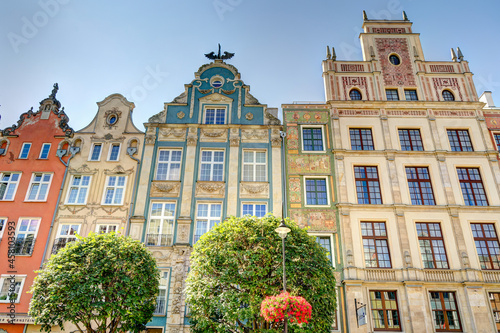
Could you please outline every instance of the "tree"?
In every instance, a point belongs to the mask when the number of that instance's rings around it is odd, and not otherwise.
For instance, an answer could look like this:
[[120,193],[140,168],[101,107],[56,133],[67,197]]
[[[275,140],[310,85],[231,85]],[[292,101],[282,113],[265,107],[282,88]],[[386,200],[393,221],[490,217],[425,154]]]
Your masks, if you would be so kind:
[[154,259],[142,243],[114,233],[104,234],[92,234],[87,237],[79,237],[77,241],[68,244],[56,254],[52,256],[36,278],[31,290],[33,296],[30,305],[29,315],[35,319],[35,324],[42,324],[42,331],[50,332],[51,326],[58,325],[62,327],[65,322],[71,322],[82,332],[93,333],[102,332],[139,332],[151,318],[153,314],[159,289],[159,272]]
[[[247,216],[241,218],[231,217],[224,221],[202,236],[195,245],[190,259],[191,267],[187,280],[186,295],[190,310],[191,331],[198,332],[283,332],[282,322],[269,324],[259,315],[261,304],[265,296],[278,295],[282,289],[282,240],[275,231],[281,220],[268,214],[263,219]],[[324,250],[306,230],[300,228],[293,221],[286,221],[291,230],[286,239],[286,260],[287,290],[290,294],[304,297],[312,306],[312,318],[307,325],[289,324],[289,332],[330,332],[334,316],[335,306],[335,282],[333,268]]]

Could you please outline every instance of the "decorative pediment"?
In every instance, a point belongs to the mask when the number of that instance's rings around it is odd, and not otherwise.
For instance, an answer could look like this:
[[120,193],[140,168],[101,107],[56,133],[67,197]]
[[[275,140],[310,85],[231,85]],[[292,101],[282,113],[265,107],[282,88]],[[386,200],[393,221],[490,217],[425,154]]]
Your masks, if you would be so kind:
[[207,103],[232,103],[233,101],[233,99],[218,93],[214,93],[200,98],[200,102]]
[[87,164],[84,164],[78,168],[74,169],[75,168],[70,168],[69,171],[70,174],[94,174],[99,170],[97,169],[90,169]]
[[120,165],[117,165],[116,167],[111,170],[107,169],[103,170],[106,175],[120,174],[131,174],[134,170],[133,168],[126,170]]

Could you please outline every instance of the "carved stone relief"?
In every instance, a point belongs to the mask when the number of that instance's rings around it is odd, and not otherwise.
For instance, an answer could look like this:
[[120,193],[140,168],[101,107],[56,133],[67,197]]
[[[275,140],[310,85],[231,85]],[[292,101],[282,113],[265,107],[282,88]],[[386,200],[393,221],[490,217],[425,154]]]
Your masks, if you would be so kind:
[[240,182],[240,197],[243,198],[269,198],[269,183],[265,182]]
[[195,192],[196,196],[215,197],[223,197],[225,192],[225,182],[202,181],[198,181],[196,184],[196,190]]
[[266,142],[269,140],[268,137],[268,129],[243,129],[241,130],[242,140],[244,142]]
[[181,182],[179,181],[154,181],[151,187],[150,196],[153,197],[178,197],[180,192],[180,187]]

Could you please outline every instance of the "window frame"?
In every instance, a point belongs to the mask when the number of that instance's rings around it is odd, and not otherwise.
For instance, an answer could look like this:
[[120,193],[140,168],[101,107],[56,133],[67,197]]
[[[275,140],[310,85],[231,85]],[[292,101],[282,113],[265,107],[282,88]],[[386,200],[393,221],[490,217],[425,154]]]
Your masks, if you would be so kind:
[[[450,147],[450,151],[455,152],[469,152],[474,151],[474,146],[468,129],[454,129],[446,128],[447,133],[448,141]],[[468,135],[461,135],[460,132],[464,132]],[[467,140],[463,140],[461,139],[467,137]],[[458,145],[451,143],[457,143]],[[469,146],[466,146],[468,142]],[[458,147],[460,149],[454,149]],[[449,135],[452,134],[452,137]]]
[[[23,142],[23,144],[20,151],[18,159],[28,159],[29,155],[32,145],[32,143],[30,142]],[[25,150],[26,148],[26,152]]]
[[[264,216],[268,213],[268,206],[267,202],[263,201],[264,202],[246,201],[242,201],[241,204],[241,216],[249,215],[251,216],[255,216],[259,218],[263,217]],[[265,214],[261,216],[258,216],[255,214],[257,205],[266,207],[265,208]],[[244,214],[244,205],[251,205],[253,214]]]
[[[243,149],[242,154],[242,171],[241,180],[245,182],[268,182],[268,154],[267,150],[263,149]],[[265,173],[264,180],[257,180],[257,167],[264,165],[264,171]],[[253,179],[249,180],[245,178],[245,166],[248,165],[252,166],[252,178]],[[257,162],[257,153],[264,153],[265,159],[265,163]],[[253,153],[253,162],[245,162],[245,153],[249,153]]]
[[[447,89],[444,89],[441,94],[443,101],[456,101],[455,96],[453,92]],[[450,95],[447,95],[445,98],[445,93]]]
[[[430,269],[434,270],[439,269],[444,269],[449,270],[450,268],[449,260],[447,254],[446,246],[444,237],[440,222],[434,222],[415,222],[415,229],[419,246],[419,250],[421,255],[422,265],[423,269]],[[429,262],[424,259],[424,254],[429,254],[426,252],[422,252],[421,240],[424,241],[428,241],[428,244],[431,251],[432,259],[432,265],[435,267],[426,267],[426,262]],[[437,256],[441,256],[442,254],[436,251],[436,248],[438,248],[438,245],[436,245],[435,241],[441,241],[444,255],[446,267],[438,267],[437,262],[444,262],[441,260],[437,261]],[[428,236],[419,236],[417,225],[426,225],[426,231]],[[441,236],[431,236],[431,232],[430,225],[437,225]],[[435,231],[436,229],[432,230]]]
[[[497,246],[497,251],[500,252],[500,244],[497,231],[496,230],[495,223],[471,223],[471,227],[472,234],[476,249],[476,253],[482,270],[500,270],[500,259],[495,263],[493,259],[496,256],[500,256],[500,254],[492,254],[490,243],[495,241]],[[477,241],[478,243],[480,241],[484,242],[485,246],[482,248],[486,249],[487,253],[488,260],[492,268],[483,267],[483,262],[481,259],[482,256],[479,253]],[[492,226],[492,229],[495,234],[495,237],[486,237],[487,232],[485,232],[484,226]],[[480,226],[481,231],[483,236],[479,237],[474,236],[474,230],[472,226]]]
[[[171,275],[171,269],[164,269],[160,268],[160,270],[159,292],[156,298],[156,302],[155,309],[153,313],[153,316],[165,316],[166,312],[168,308],[168,302],[169,290]],[[158,306],[158,302],[160,301],[160,297],[164,298],[163,301],[164,301],[164,305],[162,307],[163,310],[161,312],[157,312]],[[166,280],[165,281],[165,285],[162,285],[162,279]],[[164,290],[165,295],[160,295]]]
[[[465,205],[468,206],[489,206],[488,195],[487,197],[486,189],[482,180],[480,169],[479,167],[456,167],[459,182],[462,193],[463,200]],[[483,201],[487,204],[483,205],[478,205],[478,200],[476,197],[476,189],[478,191],[482,190],[484,192],[477,194],[477,196],[484,195],[485,200],[480,200],[481,204]],[[472,180],[470,176],[470,170],[477,170],[477,174],[480,180]],[[466,172],[468,179],[460,179],[460,175],[459,170],[463,170],[461,169],[466,170]],[[469,195],[472,194],[472,198],[475,203],[472,205],[470,204],[471,200]],[[481,188],[472,186],[472,184],[481,184]],[[472,193],[466,193],[469,198],[468,200],[464,194],[464,190]],[[466,184],[470,184],[468,188]],[[464,186],[461,185],[464,184]]]
[[[430,289],[432,290],[428,290],[429,303],[429,307],[431,311],[431,318],[433,327],[436,332],[462,332],[462,327],[459,308],[458,299],[455,291],[445,290],[438,291]],[[454,310],[446,310],[444,302],[443,293],[448,293],[453,294],[454,300],[455,310],[457,314],[457,317],[459,325],[459,329],[450,329],[448,319],[447,313]],[[447,327],[441,329],[437,329],[436,326],[434,313],[439,311],[443,312],[444,323]],[[439,293],[439,299],[441,303],[441,309],[433,309],[432,303],[433,297],[432,299],[431,293]]]
[[[330,193],[329,184],[329,177],[327,176],[306,176],[303,178],[303,182],[304,194],[305,202],[304,206],[309,207],[330,207],[331,205]],[[324,192],[326,195],[326,204],[312,204],[308,203],[308,198],[307,181],[309,180],[321,180],[325,181],[325,183],[326,191]],[[324,193],[322,192],[315,191],[314,193],[318,194],[319,193]],[[315,187],[317,190],[317,184],[315,181]],[[318,199],[316,196],[315,200],[318,201]]]
[[[112,232],[114,232],[118,233],[119,231],[119,223],[97,223],[95,232],[98,234],[105,234]],[[102,226],[106,227],[106,232],[103,232],[101,233],[101,227],[104,227]],[[109,227],[115,227],[115,230],[113,231],[109,231]]]
[[[228,123],[228,110],[227,106],[215,105],[205,105],[203,109],[203,120],[202,124],[211,125],[224,125]],[[219,110],[223,110],[224,116],[224,122],[222,123],[218,123],[216,122],[217,118],[217,111],[221,111]],[[214,119],[213,123],[208,123],[207,120],[207,116],[208,110],[214,110]]]
[[[101,142],[96,142],[92,144],[89,155],[88,160],[89,161],[100,161],[104,144]],[[94,151],[96,146],[99,146],[100,148],[99,153],[96,159],[93,158],[94,154]]]
[[4,232],[7,227],[8,229],[8,218],[4,216],[0,216],[0,242],[1,240]]
[[[92,175],[80,174],[82,175],[72,175],[72,176],[68,185],[68,190],[66,196],[65,204],[68,205],[86,205],[92,180]],[[71,194],[72,189],[73,189],[76,188],[77,192],[74,203],[70,202],[69,201]],[[80,196],[80,194],[82,189],[86,189],[85,196],[85,197],[82,203],[76,201]],[[84,186],[85,185],[81,185],[84,177],[89,177],[88,181],[88,185]],[[80,184],[78,185],[74,185],[73,182],[74,181],[76,177],[81,177],[80,180]]]
[[[211,230],[214,226],[223,221],[223,216],[224,210],[223,202],[217,201],[196,201],[195,224],[195,229],[193,235],[193,245],[207,232]],[[202,220],[206,220],[207,224],[207,230],[203,233],[197,236],[197,232],[199,228],[198,223]],[[220,205],[220,215],[218,218],[210,216],[211,208],[216,205]],[[200,205],[208,205],[207,213],[207,217],[199,216],[200,209],[199,208]],[[212,221],[217,222],[212,225]]]
[[[22,174],[22,172],[0,172],[0,186],[5,183],[6,184],[4,193],[2,194],[3,196],[4,197],[0,198],[0,202],[3,201],[14,201],[20,181]],[[7,194],[9,189],[12,184],[13,184],[14,189],[12,193],[12,197],[9,199],[5,199],[5,195]],[[2,180],[5,176],[7,173],[9,176],[9,180],[5,181]],[[16,181],[12,181],[12,175],[18,175],[17,179]]]
[[[114,162],[118,162],[120,158],[121,148],[121,143],[111,143],[109,146],[107,161]],[[118,146],[118,151],[116,155],[116,159],[111,159],[113,148],[114,147],[115,147]]]
[[[374,331],[402,331],[402,324],[401,315],[399,309],[399,301],[398,294],[397,290],[389,290],[373,289],[369,289],[368,292],[370,308],[370,313],[372,321]],[[386,302],[392,300],[385,300],[385,293],[394,293],[395,299],[394,301],[396,306],[397,317],[398,317],[399,328],[389,328],[389,321],[387,311],[395,311],[392,309],[386,309]],[[376,327],[375,320],[374,312],[383,311],[384,327],[380,328]],[[376,304],[377,300],[376,298],[372,299],[372,294],[377,293],[377,292],[381,294],[380,303],[382,306],[382,308],[374,308],[374,304]]]
[[[405,170],[410,197],[411,205],[436,205],[436,200],[433,191],[433,186],[429,169],[429,167],[425,166],[405,166]],[[409,169],[414,169],[415,172],[411,174],[413,174],[417,177],[410,180],[408,172]],[[427,170],[427,174],[428,178],[419,178],[425,175],[420,174],[419,170]],[[430,189],[430,193],[424,193],[424,189]],[[418,190],[418,193],[412,193],[412,189]],[[418,185],[415,187],[411,186],[410,183],[414,183]],[[424,184],[429,184],[429,187],[421,186]],[[423,199],[426,195],[432,198]],[[432,203],[424,203],[426,202],[432,200]],[[418,195],[418,197],[414,202],[414,198]]]
[[[383,204],[382,189],[380,182],[380,179],[378,171],[378,166],[374,165],[353,165],[353,171],[355,183],[356,192],[357,204]],[[380,198],[375,198],[377,197],[372,198],[372,193],[376,195],[377,191],[373,192],[369,189],[371,189],[370,183],[375,183],[375,180],[378,185],[378,191]],[[364,173],[367,178],[356,178],[356,168],[364,168]],[[368,178],[368,173],[367,168],[375,168],[376,173],[378,178]],[[358,190],[361,186],[358,186],[358,182],[364,182],[365,186],[362,187],[364,191],[361,193]],[[360,194],[366,194],[368,196],[360,198]],[[368,203],[364,202],[360,202],[360,200],[366,201],[368,198]],[[381,202],[372,202],[379,200]]]
[[[43,220],[39,217],[19,217],[16,227],[15,238],[16,248],[18,241],[20,235],[24,235],[23,239],[23,250],[25,245],[24,244],[28,238],[27,236],[32,235],[32,241],[31,248],[29,253],[22,253],[14,252],[16,256],[30,256],[33,254],[37,236],[38,232],[40,228],[41,220]],[[28,220],[27,231],[21,231],[22,221],[24,220]],[[32,221],[37,221],[36,227],[36,231],[29,231]]]
[[[162,148],[158,150],[156,158],[156,165],[155,176],[154,180],[165,181],[179,181],[180,179],[182,169],[183,149],[167,148]],[[161,163],[161,165],[166,165],[165,179],[160,179],[158,175],[158,171]],[[169,151],[168,157],[168,161],[160,161],[161,153],[163,151]],[[180,152],[180,156],[179,161],[173,161],[172,158],[173,152]],[[171,174],[171,170],[178,170],[178,175],[177,179],[170,179],[172,175]],[[178,169],[172,169],[172,165],[179,165]]]
[[[359,101],[357,100],[362,100],[362,94],[360,90],[355,88],[352,88],[349,92],[349,98],[350,100],[354,100]],[[356,93],[359,95],[355,96],[356,98],[353,98],[353,94],[355,95]],[[358,96],[360,98],[357,98]]]
[[[325,133],[324,126],[322,125],[301,125],[300,127],[301,141],[301,148],[303,152],[314,153],[324,153],[326,150]],[[307,150],[304,148],[304,130],[310,130],[308,129],[312,130],[316,129],[320,129],[321,133],[321,141],[322,149],[320,150]],[[312,145],[313,149],[314,149],[314,140],[312,137],[311,140],[313,143]]]
[[[111,206],[118,206],[123,205],[126,193],[127,193],[126,189],[128,177],[127,176],[119,175],[109,175],[107,176],[106,176],[104,188],[103,195],[101,203],[102,205]],[[106,203],[107,193],[110,188],[114,189],[112,194],[111,203]],[[116,198],[116,194],[118,189],[122,189],[120,203],[114,203],[114,202]],[[111,178],[116,178],[115,185],[109,185],[109,182]],[[120,178],[124,178],[124,184],[120,186],[119,187],[118,182]]]
[[[398,134],[400,145],[402,151],[425,151],[422,139],[421,134],[420,128],[398,128]],[[418,137],[417,139],[415,133],[418,133]],[[412,134],[411,131],[417,131]],[[409,144],[402,144],[407,142]],[[408,147],[411,149],[404,149]],[[420,143],[420,146],[417,144]],[[403,139],[402,137],[403,134]]]
[[[168,247],[173,246],[174,242],[175,231],[176,223],[177,205],[177,201],[151,201],[149,209],[148,220],[146,232],[146,238],[144,244],[147,246],[155,246]],[[172,231],[169,233],[150,233],[152,226],[152,220],[159,220],[158,227],[159,231]],[[161,205],[161,210],[160,215],[153,216],[153,209],[154,205]],[[166,215],[167,209],[167,205],[173,205],[172,215]],[[152,235],[156,235],[156,240],[152,239],[155,237]]]
[[[417,90],[415,89],[404,89],[405,100],[408,101],[416,101],[420,100],[418,98]],[[414,95],[415,99],[412,98],[412,93],[414,93]],[[410,96],[410,99],[407,97]]]
[[[42,143],[42,145],[39,156],[39,159],[48,159],[48,158],[50,151],[51,147],[51,143]],[[44,155],[44,148],[46,147],[48,146],[47,152]]]
[[[350,127],[349,130],[349,134],[350,144],[351,150],[359,151],[363,151],[365,150],[370,151],[374,151],[375,149],[375,144],[373,136],[373,132],[372,128],[358,128]],[[371,143],[371,145],[363,139],[363,131],[369,131]],[[359,141],[360,145],[352,144],[354,140],[358,141]],[[354,148],[356,147],[360,147],[360,149]],[[354,134],[354,139],[353,141],[353,136]]]
[[[388,232],[387,226],[385,221],[360,221],[360,226],[361,236],[363,248],[363,259],[366,269],[392,269],[392,260]],[[377,235],[376,234],[377,229],[375,227],[376,224],[380,224],[384,226],[385,236]],[[373,257],[375,255],[376,266],[368,265],[366,258],[367,253]],[[379,252],[379,248],[380,246],[377,241],[385,241],[387,253]],[[363,235],[363,224],[371,225],[371,229],[365,228],[365,230],[371,230],[372,235]],[[365,240],[373,240],[373,245],[374,251],[373,253],[368,250],[370,250],[369,245],[365,246]],[[378,258],[384,255],[388,255],[388,260],[380,260]],[[388,262],[390,266],[381,266],[379,262]]]
[[[56,253],[61,249],[65,247],[68,243],[73,242],[77,240],[76,234],[80,234],[80,231],[82,227],[82,223],[74,222],[64,222],[59,224],[56,235],[52,247],[52,254]],[[67,234],[63,235],[61,233],[64,226],[69,226]],[[77,226],[76,230],[72,227]]]
[[[391,88],[387,88],[386,90],[385,88],[386,96],[386,100],[389,101],[400,101],[399,94],[399,93],[398,89]],[[392,98],[389,98],[390,97]],[[394,98],[395,97],[397,98]]]
[[326,249],[323,244],[322,244],[318,242],[318,238],[328,238],[330,241],[330,252],[329,250],[330,256],[330,262],[334,269],[335,269],[336,265],[336,260],[334,246],[334,238],[333,234],[329,233],[308,233],[310,237],[311,236],[315,237],[315,239],[316,243],[326,250]]
[[[225,150],[223,149],[201,149],[200,152],[199,163],[198,180],[201,181],[225,181],[225,167],[226,157]],[[210,166],[210,175],[209,179],[202,179],[202,165],[205,164],[209,164]],[[221,179],[215,180],[213,179],[215,178],[214,173],[214,166],[219,164],[222,165]],[[211,161],[207,162],[202,160],[203,152],[211,152]],[[222,152],[223,154],[223,161],[221,162],[215,162],[215,152]]]
[[[51,183],[53,179],[53,173],[43,172],[33,172],[32,175],[26,194],[25,199],[24,201],[29,202],[46,202],[50,191]],[[35,184],[38,184],[38,189],[36,194],[34,196],[39,197],[41,189],[43,185],[46,185],[46,189],[44,198],[29,199],[34,188]],[[35,177],[39,175],[41,175],[41,178],[39,182],[35,182]],[[50,177],[49,181],[45,181],[43,180],[46,175],[50,175]]]
[[[15,279],[19,278],[21,281],[17,297],[14,303],[20,303],[21,296],[23,293],[24,284],[26,279],[27,275],[18,275],[14,274]],[[3,288],[4,282],[6,281],[10,281],[10,279],[12,275],[2,274],[0,277],[0,293]],[[0,303],[11,303],[11,302],[8,298],[4,300],[0,300]],[[9,288],[10,290],[10,285]]]
[[[493,315],[493,319],[495,323],[495,326],[497,330],[497,332],[500,332],[500,292],[498,291],[488,291],[488,297],[491,311]],[[497,297],[493,296],[496,295]]]
[[499,153],[500,151],[500,132],[493,132],[492,134],[494,143],[495,143],[497,149],[496,149]]

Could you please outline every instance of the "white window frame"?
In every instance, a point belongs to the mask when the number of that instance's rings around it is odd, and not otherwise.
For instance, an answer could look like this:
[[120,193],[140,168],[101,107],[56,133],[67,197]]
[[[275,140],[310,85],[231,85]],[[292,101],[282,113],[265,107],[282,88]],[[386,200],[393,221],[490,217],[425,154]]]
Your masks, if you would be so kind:
[[[4,172],[0,173],[0,187],[2,183],[6,183],[4,195],[4,198],[0,198],[0,201],[14,201],[14,200],[18,187],[22,174],[21,172]],[[5,196],[12,185],[14,186],[14,190],[10,199],[5,199]],[[11,181],[12,175],[16,175],[15,174],[19,175],[17,181]],[[5,181],[2,181],[3,177],[7,174],[9,174],[9,180],[4,182]]]
[[[201,181],[224,181],[225,177],[224,168],[225,170],[225,161],[226,157],[225,150],[219,149],[203,149],[200,151],[199,164],[200,162],[199,169],[199,178],[197,178]],[[211,166],[210,169],[210,179],[206,180],[206,179],[201,180],[202,174],[202,165],[204,164],[208,164]],[[223,165],[222,166],[222,179],[218,180],[214,180],[214,166],[219,164]],[[212,156],[211,161],[207,162],[203,162],[202,160],[202,156],[203,152],[212,152]],[[221,162],[214,162],[214,157],[216,152],[222,152],[223,154],[223,161]]]
[[[249,149],[244,149],[242,156],[242,173],[241,177],[242,181],[249,182],[267,182],[268,166],[268,161],[267,150]],[[257,166],[263,166],[264,166],[265,175],[264,176],[264,180],[257,180]],[[251,180],[245,179],[245,166],[249,164],[252,168],[252,175]],[[258,162],[256,161],[257,153],[264,153],[265,159],[265,163]],[[253,157],[253,162],[245,162],[245,153],[252,153]]]
[[333,234],[329,233],[307,233],[311,236],[315,237],[315,242],[317,237],[328,237],[330,240],[330,247],[331,249],[330,254],[332,259],[331,262],[331,264],[335,269],[336,265],[336,260],[334,246],[334,238]]
[[[148,235],[162,235],[156,239],[155,244],[149,244],[149,239],[145,241],[146,246],[172,246],[175,228],[175,223],[177,204],[175,201],[152,201],[150,205],[147,228],[146,237],[149,238]],[[170,231],[170,233],[163,233],[158,232],[152,233],[150,232],[151,224],[151,220],[159,220],[159,231]],[[153,210],[153,205],[161,205],[161,211],[160,215],[156,216],[152,216]],[[174,204],[172,215],[166,215],[166,205],[171,205]],[[170,241],[165,243],[161,240],[164,234],[166,239],[170,238]]]
[[[19,282],[21,282],[18,293],[17,298],[14,302],[15,303],[19,303],[23,292],[24,283],[26,279],[26,275],[14,275],[14,279],[18,280],[22,280]],[[5,281],[9,281],[10,283],[10,279],[12,275],[8,275],[2,274],[0,277],[0,293],[2,289]],[[11,302],[8,298],[5,300],[0,300],[0,303],[11,303]],[[10,285],[9,288],[10,290]]]
[[[41,222],[41,218],[37,217],[38,218],[26,217],[20,217],[17,224],[16,228],[15,239],[16,244],[17,244],[19,236],[24,234],[23,240],[26,240],[28,235],[33,235],[32,240],[33,238],[33,247],[34,247]],[[21,231],[21,222],[24,220],[28,220],[28,226],[26,231]],[[36,230],[34,231],[30,231],[29,228],[31,224],[34,221],[38,221],[37,223]],[[23,254],[27,256],[32,256],[32,252],[31,254]],[[22,254],[15,254],[18,256],[24,255]]]
[[[40,151],[39,159],[48,159],[48,158],[50,151],[51,147],[51,143],[43,143]],[[44,149],[47,145],[49,147],[47,151],[47,153],[45,157],[43,157],[43,153]]]
[[[81,223],[72,223],[66,222],[60,224],[52,246],[52,251],[53,255],[55,253],[64,247],[70,242],[75,241],[77,240],[76,234],[79,234],[81,229]],[[68,234],[62,235],[61,233],[64,226],[69,226],[68,230]],[[71,231],[73,226],[77,226],[76,231],[72,234],[69,232]],[[63,242],[59,240],[61,239],[65,239],[65,241]],[[55,250],[56,245],[57,246],[58,246],[57,250]],[[58,243],[55,242],[59,239]],[[71,241],[67,241],[70,240],[71,238]]]
[[[168,298],[171,270],[169,269],[160,269],[160,275],[159,292],[156,301],[156,307],[154,311],[154,316],[164,316],[167,308],[167,302]],[[157,313],[158,307],[158,302],[160,301],[163,300],[164,304],[162,307],[164,311],[158,312]]]
[[[123,205],[124,199],[126,192],[127,180],[127,176],[117,175],[110,175],[112,176],[107,176],[106,179],[104,188],[102,201],[102,205]],[[108,189],[113,189],[112,197],[111,199],[111,203],[106,203],[106,200]],[[119,203],[115,203],[117,190],[118,190],[120,189],[122,190],[121,195],[121,199]],[[124,184],[119,186],[118,183],[119,179],[123,177],[124,179]],[[115,185],[109,185],[109,183],[112,178],[116,178],[115,183]]]
[[[204,106],[203,115],[203,124],[214,125],[223,125],[228,123],[228,110],[227,106],[214,105],[210,105],[208,106]],[[215,124],[215,120],[217,119],[217,110],[223,110],[224,112],[224,123],[222,124]],[[208,124],[207,121],[207,110],[208,110],[211,109],[215,110],[214,115],[214,123],[212,124]]]
[[0,241],[2,238],[3,234],[5,230],[8,226],[8,218],[6,217],[0,217]]
[[[327,176],[307,176],[303,178],[303,190],[304,206],[309,207],[331,207],[331,201],[329,185],[329,177]],[[324,179],[325,181],[326,187],[327,201],[328,205],[308,205],[307,202],[307,197],[306,180],[308,180],[309,179]]]
[[[99,142],[97,142],[92,144],[88,158],[88,161],[100,161],[100,160],[102,153],[103,147],[103,143]],[[97,159],[92,159],[93,153],[96,146],[100,146],[99,157],[98,155]]]
[[[198,223],[206,220],[207,224],[207,228],[204,233],[200,234],[199,237],[200,237],[205,233],[209,231],[217,224],[222,222],[223,210],[223,202],[209,202],[205,201],[203,202],[197,202],[196,205],[195,231],[193,237],[193,244],[197,242],[199,238],[197,239]],[[211,207],[216,205],[220,205],[220,217],[210,217]],[[208,205],[208,213],[206,217],[202,216],[199,216],[199,205]]]
[[[249,205],[253,206],[252,209],[252,214],[249,215],[253,216],[257,216],[255,215],[256,207],[254,206],[258,205],[262,205],[265,206],[265,212],[264,217],[268,212],[268,207],[267,202],[263,201],[263,202],[246,201],[242,201],[241,204],[241,215],[243,216],[245,215],[243,211],[244,211],[244,205]],[[248,215],[247,213],[246,215]]]
[[[115,162],[119,161],[120,157],[121,149],[121,144],[119,143],[112,143],[111,145],[110,143],[108,154],[107,161],[110,161]],[[112,151],[114,146],[118,146],[118,152],[116,158],[117,159],[111,159],[111,157]]]
[[[82,174],[84,175],[72,175],[71,179],[69,184],[65,202],[66,205],[85,205],[87,202],[87,200],[92,179],[92,175],[86,175]],[[77,193],[76,197],[75,198],[75,202],[69,202],[70,197],[71,195],[72,189],[76,189]],[[80,203],[78,200],[80,194],[83,189],[86,189],[84,201]],[[83,180],[83,177],[89,177],[88,185],[81,185]],[[74,185],[73,183],[76,177],[80,177],[80,184],[78,185]]]
[[[22,146],[21,151],[20,151],[18,159],[28,159],[30,150],[31,150],[32,144],[31,142],[24,142]],[[23,157],[23,153],[25,149],[26,145],[28,147],[27,150],[26,155],[27,156]]]
[[[326,151],[325,132],[324,125],[311,125],[307,124],[309,125],[300,125],[300,129],[301,147],[302,151],[310,153],[325,153]],[[318,151],[312,150],[305,150],[304,147],[303,128],[304,129],[307,128],[319,128],[321,129],[323,150],[316,150]]]
[[[96,226],[96,232],[97,234],[101,234],[101,227],[105,227],[106,232],[102,232],[102,234],[106,234],[111,232],[115,232],[118,233],[119,231],[119,224],[115,223],[98,223]],[[110,227],[115,227],[115,230],[113,231],[109,231]]]
[[[158,152],[156,160],[157,160],[156,167],[155,180],[180,181],[180,177],[182,164],[182,149],[159,149]],[[160,164],[166,164],[167,172],[166,170],[166,175],[165,179],[159,179],[158,174],[158,169]],[[179,173],[178,177],[171,177],[171,173],[172,167],[175,164],[179,164]],[[160,161],[160,152],[162,151],[169,151],[169,160],[167,161]],[[180,160],[178,161],[172,161],[172,152],[180,152]]]
[[[36,201],[41,202],[47,201],[47,199],[50,189],[51,184],[53,177],[53,173],[40,173],[36,172],[32,174],[31,180],[26,194],[25,201],[36,202]],[[30,199],[31,194],[34,188],[38,183],[38,188],[35,195],[35,199]],[[45,194],[43,198],[40,198],[40,191],[42,187],[42,186],[46,185],[46,189]],[[46,182],[44,179],[46,175],[50,175],[50,179]],[[40,176],[41,174],[41,178],[40,181],[35,181],[35,177]]]

